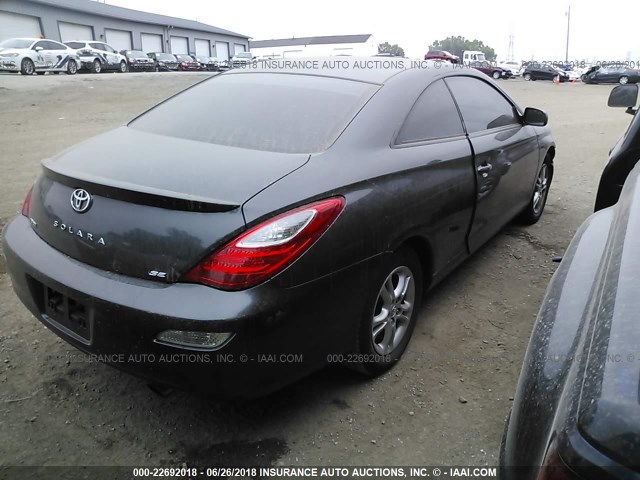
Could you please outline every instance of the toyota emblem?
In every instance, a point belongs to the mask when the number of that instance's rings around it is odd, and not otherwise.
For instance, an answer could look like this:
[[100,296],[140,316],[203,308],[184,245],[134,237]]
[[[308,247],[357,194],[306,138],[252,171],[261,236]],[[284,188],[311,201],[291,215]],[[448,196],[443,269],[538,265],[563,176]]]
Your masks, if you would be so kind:
[[71,205],[74,210],[79,213],[84,213],[90,209],[92,202],[92,198],[90,194],[86,190],[82,189],[76,189],[72,194],[70,199]]

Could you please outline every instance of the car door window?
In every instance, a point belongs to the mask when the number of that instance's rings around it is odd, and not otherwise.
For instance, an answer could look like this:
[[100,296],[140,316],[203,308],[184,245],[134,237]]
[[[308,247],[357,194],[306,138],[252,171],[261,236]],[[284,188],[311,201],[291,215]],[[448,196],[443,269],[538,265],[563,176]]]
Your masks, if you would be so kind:
[[442,80],[438,80],[427,88],[420,96],[409,113],[396,139],[396,144],[403,144],[464,135],[464,132],[458,111],[448,89]]
[[66,47],[61,44],[58,43],[53,41],[46,41],[45,43],[47,44],[45,48],[48,50],[66,50]]
[[47,43],[49,42],[44,41],[40,41],[36,43],[35,43],[32,48],[34,50],[36,50],[37,47],[41,47],[43,49],[47,49]]
[[105,50],[103,44],[97,42],[89,43],[89,45],[93,48],[97,50],[103,51]]
[[113,48],[106,44],[104,44],[104,50],[108,52],[109,53],[115,54],[116,52]]
[[447,78],[446,81],[459,107],[468,134],[487,130],[521,123],[513,105],[495,88],[478,78],[461,76]]

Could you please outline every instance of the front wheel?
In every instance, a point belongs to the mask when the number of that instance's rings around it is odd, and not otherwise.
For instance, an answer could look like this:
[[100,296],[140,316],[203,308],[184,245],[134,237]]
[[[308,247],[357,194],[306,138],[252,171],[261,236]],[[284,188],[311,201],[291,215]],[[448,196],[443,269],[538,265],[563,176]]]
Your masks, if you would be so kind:
[[24,75],[33,75],[35,71],[35,67],[34,63],[31,59],[27,58],[24,58],[21,63],[21,73]]
[[75,75],[77,72],[77,68],[78,70],[77,63],[74,61],[72,60],[68,62],[67,69],[66,73],[70,75]]
[[395,365],[404,352],[413,332],[422,296],[423,281],[421,265],[417,256],[413,250],[406,248],[393,253],[386,259],[370,284],[359,329],[356,349],[355,362],[346,365],[370,376],[380,375]]
[[502,74],[498,71],[494,71],[492,75],[493,79],[497,80],[500,79],[501,75]]
[[548,157],[547,157],[541,167],[536,179],[533,193],[529,203],[520,215],[519,219],[524,223],[530,225],[537,223],[544,211],[553,174],[553,168]]
[[623,85],[627,84],[629,80],[627,76],[621,76],[619,80],[619,84]]
[[93,61],[91,69],[92,73],[96,73],[97,74],[101,73],[102,69],[102,65],[100,61],[96,59],[96,60]]
[[126,73],[128,69],[125,61],[121,61],[120,63],[119,72],[122,73]]
[[526,81],[530,81],[531,79],[531,75],[530,73],[526,73],[523,75],[523,79]]

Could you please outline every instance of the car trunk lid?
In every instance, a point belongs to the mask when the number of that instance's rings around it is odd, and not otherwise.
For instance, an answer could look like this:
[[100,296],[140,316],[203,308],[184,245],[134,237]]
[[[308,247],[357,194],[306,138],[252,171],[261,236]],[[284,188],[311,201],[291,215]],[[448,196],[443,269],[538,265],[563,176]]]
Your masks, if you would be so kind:
[[[252,196],[305,163],[309,159],[307,154],[288,154],[241,149],[159,135],[122,127],[111,132],[93,138],[63,153],[54,159],[43,161],[44,172],[35,184],[31,201],[30,218],[37,234],[55,248],[75,259],[101,269],[126,275],[172,282],[177,280],[213,247],[242,230],[245,225],[241,207]],[[90,203],[84,212],[74,211],[72,196],[77,189],[85,190],[91,197]]]

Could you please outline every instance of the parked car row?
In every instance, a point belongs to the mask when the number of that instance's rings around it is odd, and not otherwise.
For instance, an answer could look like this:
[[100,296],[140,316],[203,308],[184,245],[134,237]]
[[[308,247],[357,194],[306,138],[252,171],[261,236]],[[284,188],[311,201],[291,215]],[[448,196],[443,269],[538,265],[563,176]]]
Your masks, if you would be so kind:
[[106,43],[92,40],[76,40],[63,43],[48,39],[30,38],[14,38],[0,42],[0,71],[17,72],[27,75],[37,74],[41,75],[47,72],[73,74],[82,70],[97,73],[110,70],[123,73],[129,71],[202,71],[200,70],[217,71],[229,69],[232,62],[207,56],[153,52],[146,53],[139,50],[123,50],[119,52]]
[[80,58],[75,50],[61,43],[52,40],[33,38],[13,38],[0,42],[0,71],[17,72],[27,75],[37,74],[41,75],[48,71],[55,73],[65,72],[72,75],[76,73],[82,64]]

